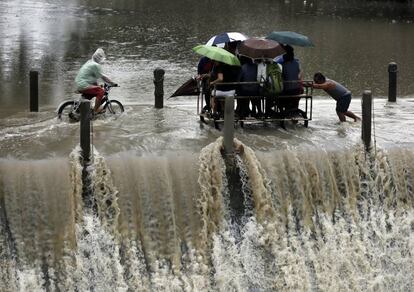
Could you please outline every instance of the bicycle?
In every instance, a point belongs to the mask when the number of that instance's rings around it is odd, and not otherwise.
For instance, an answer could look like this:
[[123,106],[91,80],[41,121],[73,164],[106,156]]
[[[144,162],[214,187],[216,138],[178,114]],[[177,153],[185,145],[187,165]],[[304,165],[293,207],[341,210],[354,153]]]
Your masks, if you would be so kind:
[[[74,121],[76,122],[80,120],[80,106],[82,99],[92,99],[94,96],[82,94],[80,98],[76,99],[68,100],[64,101],[58,106],[57,111],[58,119],[62,120],[63,118],[67,117],[70,121]],[[120,101],[113,99],[110,100],[108,96],[110,91],[112,87],[120,87],[116,84],[112,85],[105,82],[103,86],[104,90],[104,95],[101,102],[102,112],[93,115],[93,118],[97,118],[97,117],[102,115],[108,113],[112,115],[118,115],[124,112],[124,107]],[[90,110],[93,111],[93,109]]]

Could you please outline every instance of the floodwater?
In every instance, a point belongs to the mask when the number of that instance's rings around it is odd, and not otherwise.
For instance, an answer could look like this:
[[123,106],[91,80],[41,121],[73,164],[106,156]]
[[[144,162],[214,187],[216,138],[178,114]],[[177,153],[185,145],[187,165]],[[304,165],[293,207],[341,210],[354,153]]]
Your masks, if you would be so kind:
[[[0,230],[0,291],[403,291],[413,291],[414,169],[414,84],[414,4],[370,1],[235,1],[163,1],[2,0],[0,26]],[[198,57],[190,49],[222,31],[238,31],[250,36],[263,36],[274,30],[292,30],[310,36],[316,47],[294,49],[308,80],[318,70],[347,86],[354,93],[350,110],[361,116],[361,95],[364,90],[372,90],[373,104],[372,154],[366,154],[361,143],[361,124],[350,122],[339,124],[335,112],[335,102],[320,91],[314,91],[313,118],[307,129],[301,124],[286,123],[286,130],[277,125],[246,125],[235,129],[235,135],[246,149],[236,160],[239,183],[229,179],[220,150],[222,132],[200,123],[196,113],[196,100],[193,96],[165,99],[163,109],[154,109],[153,69],[165,69],[164,91],[166,98],[181,84],[195,74]],[[88,170],[90,189],[96,205],[94,211],[84,206],[82,172],[79,160],[79,124],[57,121],[55,109],[63,100],[76,97],[73,81],[77,71],[98,46],[104,48],[108,57],[103,70],[122,87],[112,89],[110,96],[125,104],[126,112],[118,118],[97,119],[92,125],[93,161]],[[40,71],[40,113],[28,113],[28,78],[30,69]],[[387,103],[389,61],[398,63],[398,102]],[[242,202],[242,215],[234,215],[234,195],[237,190]]]
[[[195,97],[182,97],[165,100],[165,110],[159,111],[153,109],[154,97],[153,70],[159,67],[165,70],[164,90],[166,98],[181,84],[195,74],[198,56],[190,50],[195,45],[206,42],[212,35],[224,31],[240,31],[249,36],[264,36],[272,30],[293,30],[308,35],[316,45],[312,48],[296,48],[296,55],[301,61],[306,79],[311,79],[314,72],[320,71],[344,84],[353,92],[354,98],[350,109],[360,114],[360,99],[363,91],[369,89],[378,101],[374,102],[377,126],[385,131],[382,135],[388,144],[411,142],[409,121],[412,105],[408,100],[414,97],[414,53],[411,49],[414,45],[413,4],[367,3],[351,2],[334,4],[327,1],[264,1],[252,6],[249,1],[211,1],[194,5],[186,0],[175,1],[38,1],[2,1],[0,27],[3,36],[0,41],[0,123],[2,132],[1,156],[34,158],[66,155],[77,141],[77,129],[76,125],[60,124],[54,118],[54,111],[62,100],[77,97],[73,81],[78,69],[91,55],[97,47],[104,47],[108,58],[103,70],[122,86],[112,90],[111,96],[127,105],[127,114],[116,122],[98,122],[94,125],[95,141],[106,154],[139,148],[146,152],[161,152],[168,149],[190,149],[197,152],[207,143],[212,141],[221,134],[211,129],[200,129],[195,108]],[[287,138],[286,147],[309,143],[319,144],[335,137],[334,145],[354,143],[359,135],[347,136],[342,133],[361,131],[357,125],[344,130],[335,123],[334,104],[322,91],[315,91],[314,119],[309,130],[298,129],[289,134],[279,129],[247,131],[242,140],[250,140],[259,149],[271,149],[282,138]],[[30,70],[40,70],[40,114],[28,114],[28,76]],[[398,62],[398,97],[401,102],[384,107],[388,89],[388,76],[387,67],[389,62]],[[395,131],[399,124],[405,130]]]
[[190,1],[74,1],[12,1],[2,0],[0,4],[2,15],[0,26],[2,37],[0,41],[0,97],[2,113],[27,110],[28,78],[29,70],[40,70],[41,108],[56,107],[61,100],[72,97],[74,89],[73,80],[79,67],[88,59],[97,47],[103,47],[109,57],[104,70],[122,86],[117,92],[120,99],[129,103],[152,103],[153,89],[153,71],[157,66],[166,69],[165,92],[170,93],[182,82],[194,74],[198,57],[190,50],[194,46],[207,41],[211,36],[223,31],[240,31],[249,36],[265,36],[273,30],[293,30],[309,36],[315,44],[315,48],[296,48],[297,57],[301,60],[306,79],[310,79],[315,71],[321,71],[346,85],[359,97],[364,89],[370,89],[376,97],[387,96],[388,62],[397,62],[399,66],[398,92],[401,97],[413,94],[413,33],[414,9],[412,4],[353,1],[277,1],[263,0],[254,5],[247,1],[202,1],[196,5]]

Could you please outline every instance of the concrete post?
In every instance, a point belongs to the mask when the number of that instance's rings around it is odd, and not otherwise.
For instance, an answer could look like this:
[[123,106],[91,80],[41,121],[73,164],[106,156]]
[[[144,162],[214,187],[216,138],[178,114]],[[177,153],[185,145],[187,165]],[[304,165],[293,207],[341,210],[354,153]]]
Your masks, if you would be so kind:
[[90,148],[91,150],[90,133],[91,129],[90,124],[90,117],[91,113],[90,102],[89,100],[82,100],[80,107],[80,143],[82,151],[82,154],[84,165],[90,161]]
[[30,81],[30,102],[29,100],[30,106],[30,112],[38,112],[39,110],[39,101],[38,103],[39,91],[38,80],[39,72],[37,71],[30,71],[29,77]]
[[163,108],[163,100],[164,94],[163,83],[165,71],[164,70],[160,68],[156,68],[154,71],[154,81],[155,89],[154,93],[155,99],[155,108]]
[[224,123],[223,138],[224,150],[225,154],[233,154],[234,152],[233,139],[234,141],[234,96],[226,96],[225,99]]
[[395,62],[391,62],[388,66],[389,78],[388,98],[388,101],[391,102],[396,102],[397,94],[397,74],[398,70],[397,65]]
[[365,147],[367,151],[370,149],[371,143],[371,126],[372,118],[371,120],[372,108],[372,98],[371,91],[366,89],[363,93],[362,102],[362,139],[364,143]]
[[224,159],[226,166],[226,175],[228,182],[229,192],[230,196],[231,216],[234,221],[241,224],[241,219],[244,213],[244,202],[242,188],[243,188],[240,176],[240,170],[237,165],[236,160],[236,154],[234,144],[234,96],[226,96],[225,99],[224,115],[223,142],[224,149],[223,153]]

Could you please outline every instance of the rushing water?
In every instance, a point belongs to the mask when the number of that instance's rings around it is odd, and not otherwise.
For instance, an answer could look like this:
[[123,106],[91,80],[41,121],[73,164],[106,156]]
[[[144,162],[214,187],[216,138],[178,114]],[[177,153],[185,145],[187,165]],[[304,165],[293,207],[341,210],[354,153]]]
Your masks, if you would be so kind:
[[[189,0],[166,1],[94,1],[0,0],[0,32],[0,189],[0,291],[398,291],[414,291],[414,191],[414,103],[413,4],[369,1],[258,1],[204,1],[196,4]],[[354,95],[350,109],[361,115],[360,97],[363,90],[371,89],[375,98],[373,105],[373,150],[366,155],[360,141],[361,124],[351,122],[338,124],[333,101],[315,90],[312,119],[307,129],[300,124],[286,123],[286,129],[273,125],[248,125],[236,128],[235,135],[245,150],[235,158],[236,170],[230,172],[221,154],[222,132],[198,122],[195,98],[183,97],[165,100],[164,109],[153,109],[153,70],[159,66],[166,70],[164,83],[166,96],[196,72],[197,57],[190,49],[220,31],[239,31],[251,36],[264,36],[272,30],[294,30],[308,35],[315,44],[315,48],[295,48],[308,80],[319,69],[349,87]],[[111,91],[112,96],[126,104],[126,113],[116,119],[100,119],[93,122],[93,158],[85,181],[79,157],[79,124],[57,121],[54,110],[63,99],[75,97],[73,79],[80,66],[99,45],[107,51],[108,60],[103,69],[122,86]],[[32,68],[40,71],[40,113],[27,113],[28,73]],[[390,61],[398,62],[398,103],[387,103],[387,66]]]
[[78,149],[73,150],[69,161],[53,159],[33,162],[0,161],[3,191],[1,199],[1,223],[2,290],[99,291],[155,290],[168,291],[273,291],[277,290],[322,291],[339,290],[409,291],[413,289],[412,251],[414,244],[412,234],[414,230],[413,193],[413,149],[381,151],[367,157],[359,146],[343,151],[280,151],[256,154],[248,146],[237,161],[243,186],[239,195],[245,210],[241,219],[235,217],[219,139],[202,150],[199,156],[184,152],[181,156],[150,157],[136,157],[127,153],[114,155],[106,161],[96,150],[91,172],[97,216],[82,204],[81,168],[78,161]]

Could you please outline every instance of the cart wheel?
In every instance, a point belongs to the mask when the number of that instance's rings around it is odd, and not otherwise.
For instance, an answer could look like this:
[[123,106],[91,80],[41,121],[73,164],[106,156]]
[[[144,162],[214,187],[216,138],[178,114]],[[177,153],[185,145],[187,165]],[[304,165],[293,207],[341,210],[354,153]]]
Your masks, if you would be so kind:
[[308,120],[305,120],[304,123],[304,125],[307,129],[308,127]]

